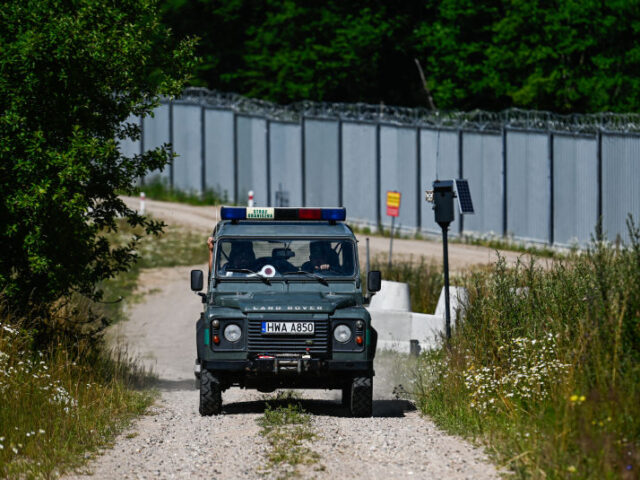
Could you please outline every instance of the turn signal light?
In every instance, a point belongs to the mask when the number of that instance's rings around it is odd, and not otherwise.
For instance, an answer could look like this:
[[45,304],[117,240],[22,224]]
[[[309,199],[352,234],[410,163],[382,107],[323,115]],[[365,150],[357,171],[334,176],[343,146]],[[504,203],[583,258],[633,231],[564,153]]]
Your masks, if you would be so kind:
[[358,336],[355,337],[355,341],[357,345],[362,345],[363,341],[363,337],[358,335]]
[[220,343],[220,337],[218,335],[214,335],[213,339],[213,343],[217,345]]

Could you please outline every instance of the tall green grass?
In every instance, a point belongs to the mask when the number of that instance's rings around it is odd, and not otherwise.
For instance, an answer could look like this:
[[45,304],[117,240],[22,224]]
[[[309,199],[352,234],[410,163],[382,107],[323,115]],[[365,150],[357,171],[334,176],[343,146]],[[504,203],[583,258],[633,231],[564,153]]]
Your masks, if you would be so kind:
[[574,252],[543,269],[532,263],[509,268],[500,260],[491,272],[477,272],[468,276],[466,282],[470,296],[465,320],[458,325],[448,346],[422,355],[417,371],[414,388],[421,409],[450,431],[475,437],[489,446],[501,465],[515,472],[518,478],[574,478],[589,479],[640,478],[640,231],[630,222],[630,241],[628,245],[613,246],[601,240],[595,241],[585,253]]
[[137,188],[133,193],[138,195],[141,191],[145,193],[146,198],[163,201],[176,202],[199,206],[206,205],[218,205],[228,203],[229,199],[228,192],[225,191],[221,193],[211,189],[208,189],[200,193],[190,192],[172,188],[167,182],[160,179],[155,179]]
[[[381,270],[383,280],[402,282],[408,284],[410,291],[411,308],[413,312],[433,314],[437,305],[440,293],[444,285],[444,279],[442,266],[421,256],[417,261],[414,257],[394,259],[390,268],[388,264],[388,258],[384,255],[377,255],[371,259],[371,270]],[[462,276],[453,274],[450,278],[450,285],[459,285],[463,280]]]
[[[137,389],[148,382],[149,377],[122,349],[110,351],[98,340],[86,335],[72,334],[67,330],[48,329],[49,338],[44,346],[35,342],[33,333],[21,329],[22,321],[0,310],[0,478],[51,478],[83,462],[85,452],[91,452],[106,444],[135,416],[144,412],[153,399],[152,391]],[[51,318],[51,322],[68,323],[84,323],[91,313],[77,306],[70,308],[63,307]]]
[[[60,300],[43,321],[39,331],[25,331],[25,321],[3,310],[0,298],[0,478],[50,478],[81,464],[85,459],[85,454],[105,445],[134,417],[142,413],[153,400],[154,392],[147,387],[151,385],[149,374],[138,367],[137,361],[129,357],[123,348],[113,348],[103,343],[99,333],[106,325],[123,317],[121,297],[128,301],[135,301],[134,292],[141,269],[203,263],[207,261],[206,237],[170,225],[160,237],[143,237],[138,246],[139,259],[132,269],[104,282],[104,303],[93,303],[78,296]],[[113,245],[122,245],[143,232],[131,228],[123,221],[117,234],[108,234]]]

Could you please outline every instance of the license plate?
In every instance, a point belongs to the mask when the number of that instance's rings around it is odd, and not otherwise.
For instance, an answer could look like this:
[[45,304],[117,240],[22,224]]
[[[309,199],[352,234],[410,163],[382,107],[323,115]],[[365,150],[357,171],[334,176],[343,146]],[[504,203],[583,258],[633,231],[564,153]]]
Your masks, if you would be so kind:
[[313,335],[315,330],[315,326],[314,322],[262,322],[262,335]]

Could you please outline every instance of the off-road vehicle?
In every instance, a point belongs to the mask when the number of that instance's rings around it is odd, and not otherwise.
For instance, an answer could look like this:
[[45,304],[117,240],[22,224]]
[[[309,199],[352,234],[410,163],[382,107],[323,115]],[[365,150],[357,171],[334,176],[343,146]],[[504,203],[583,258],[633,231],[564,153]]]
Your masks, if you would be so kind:
[[[222,408],[222,392],[233,386],[271,392],[278,388],[341,389],[343,403],[353,416],[370,416],[372,412],[372,383],[377,334],[371,325],[370,315],[364,307],[368,300],[364,295],[358,260],[357,241],[350,227],[344,223],[346,212],[344,208],[279,208],[221,207],[221,220],[213,231],[214,243],[213,268],[209,275],[207,292],[203,294],[204,273],[200,270],[191,271],[191,289],[202,297],[204,310],[196,324],[197,355],[195,372],[200,391],[200,415],[218,415]],[[367,280],[367,291],[373,293],[380,289],[380,272],[370,271]]]

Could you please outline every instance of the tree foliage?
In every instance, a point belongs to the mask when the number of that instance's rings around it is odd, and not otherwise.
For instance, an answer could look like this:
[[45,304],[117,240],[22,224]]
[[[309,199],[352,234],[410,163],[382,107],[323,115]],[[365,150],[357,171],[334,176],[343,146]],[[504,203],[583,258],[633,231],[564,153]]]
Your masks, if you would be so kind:
[[205,32],[198,52],[205,59],[198,73],[199,85],[288,103],[302,99],[411,105],[427,105],[427,98],[414,59],[420,61],[437,107],[443,109],[482,109],[495,110],[512,107],[552,110],[558,112],[637,111],[640,104],[640,8],[639,1],[558,0],[551,2],[520,0],[433,0],[404,2],[317,0],[200,0],[196,2],[164,0],[165,21],[182,34]]
[[123,216],[132,225],[143,226],[148,233],[157,233],[162,225],[141,216],[127,208],[116,192],[130,190],[137,178],[151,169],[162,168],[171,157],[166,147],[126,158],[119,151],[119,143],[128,138],[139,138],[139,127],[125,121],[132,115],[145,115],[151,111],[161,94],[174,95],[180,92],[193,64],[193,41],[174,42],[167,27],[160,23],[155,3],[150,0],[99,1],[11,0],[0,5],[0,199],[0,292],[13,308],[23,308],[35,304],[46,304],[71,291],[96,296],[95,283],[127,268],[135,258],[135,240],[120,249],[111,247],[104,233],[118,229],[116,219]]

